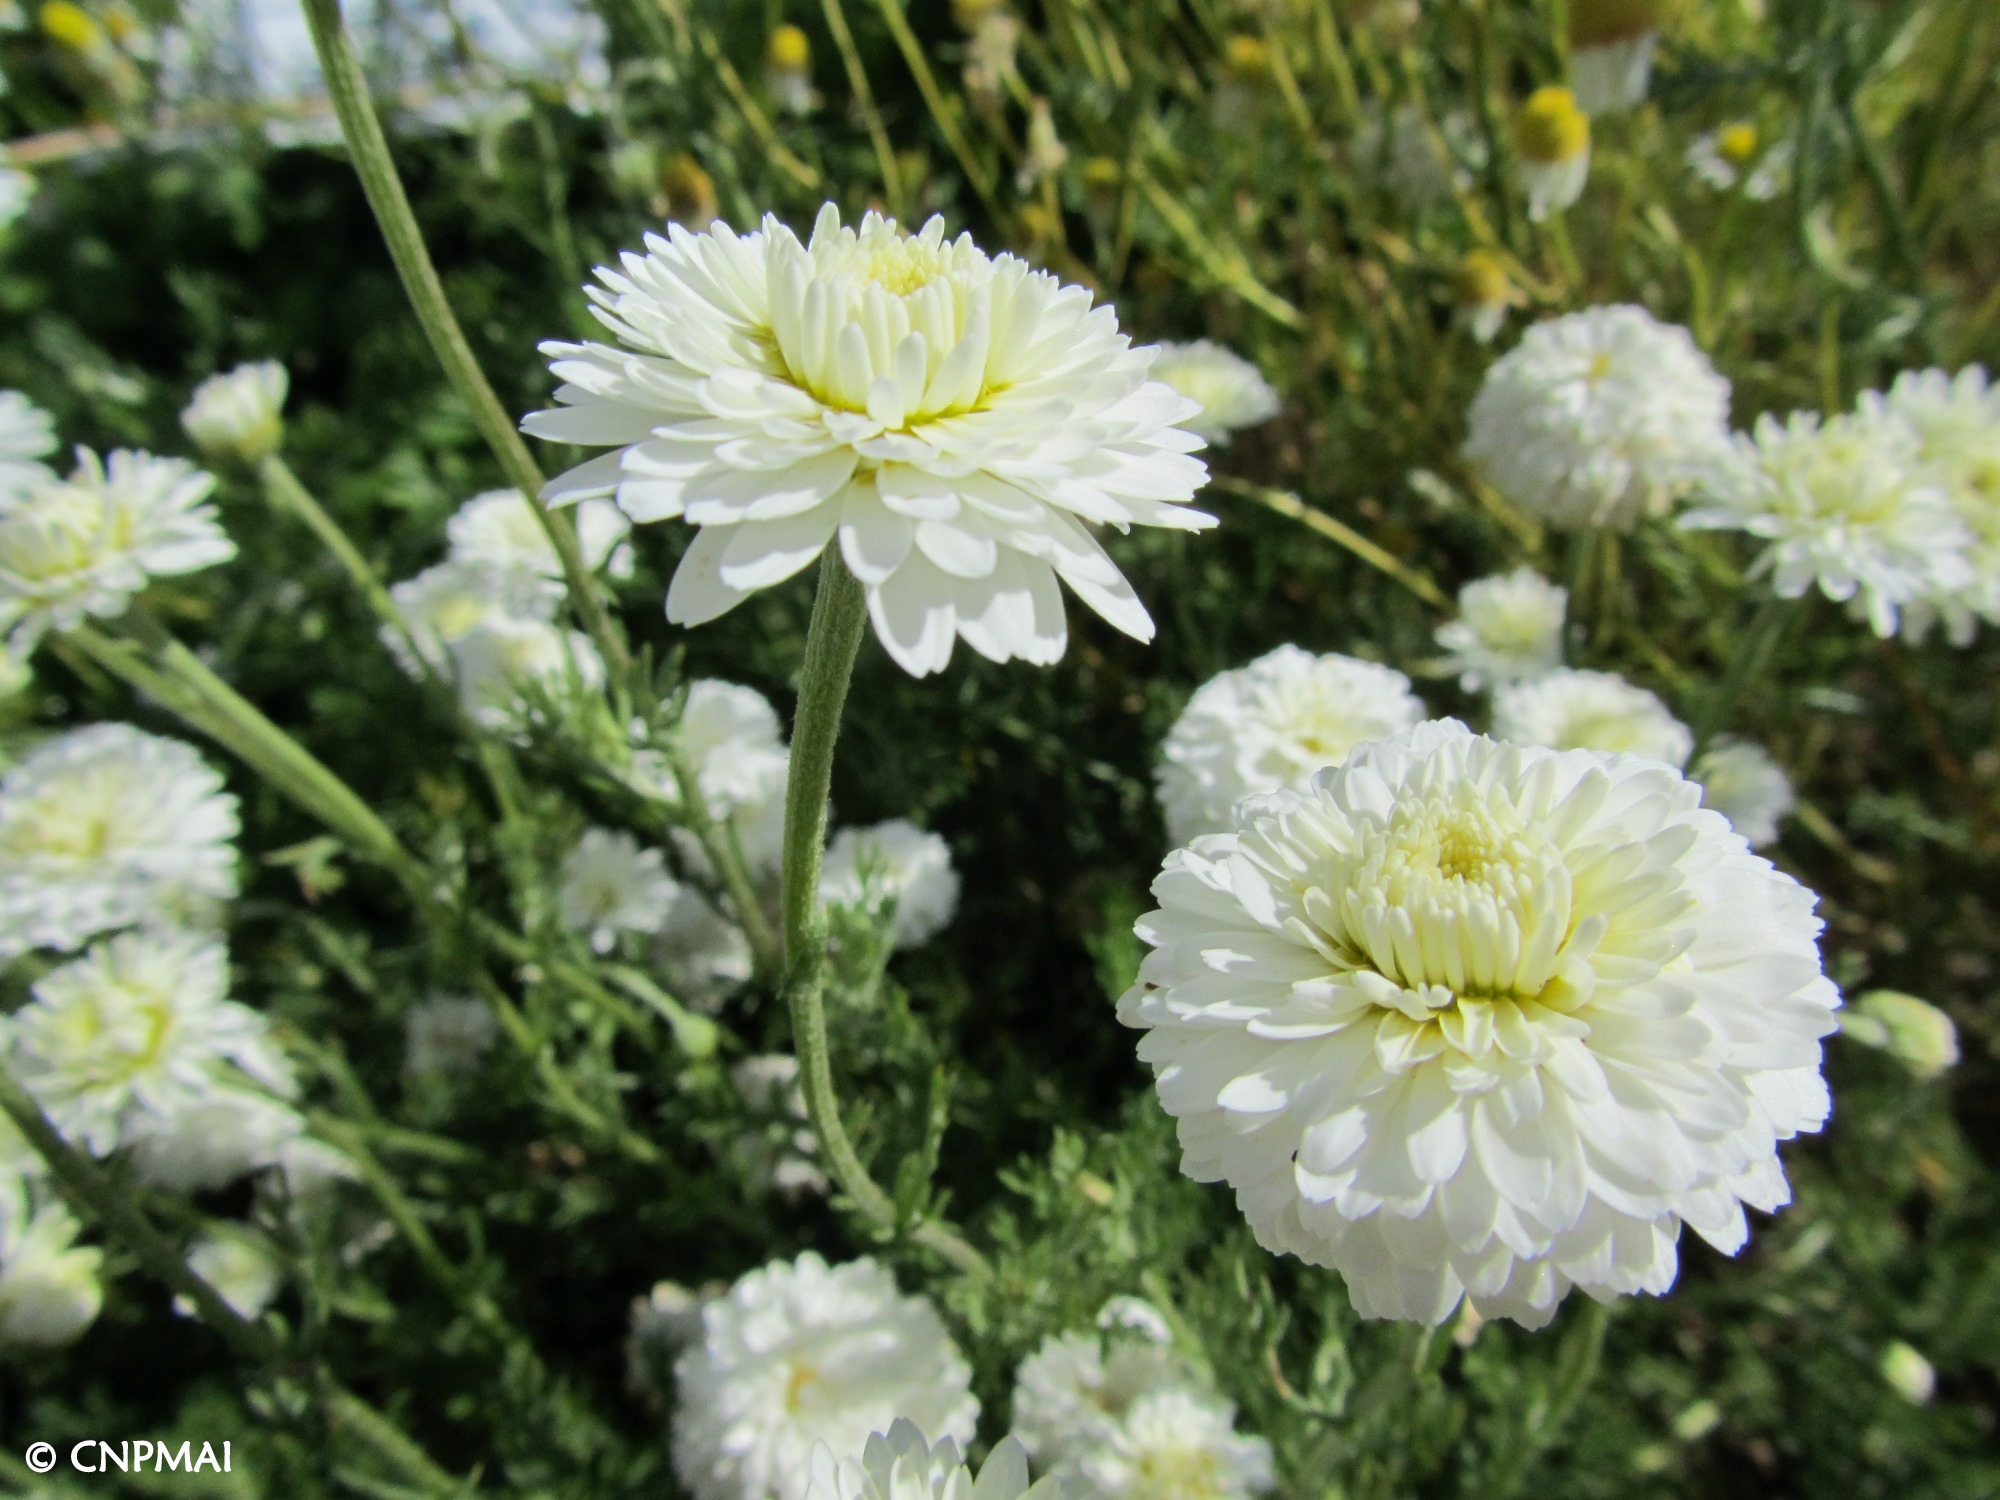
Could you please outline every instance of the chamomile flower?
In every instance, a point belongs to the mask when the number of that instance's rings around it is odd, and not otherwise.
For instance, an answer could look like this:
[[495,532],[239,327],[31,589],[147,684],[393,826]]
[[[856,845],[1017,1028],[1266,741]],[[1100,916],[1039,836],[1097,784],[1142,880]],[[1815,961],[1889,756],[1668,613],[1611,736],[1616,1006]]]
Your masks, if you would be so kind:
[[519,736],[531,693],[545,693],[560,697],[574,688],[588,691],[599,687],[604,679],[603,663],[587,635],[541,620],[492,616],[458,637],[450,647],[451,674],[457,684],[461,705],[477,724]]
[[960,882],[946,841],[902,818],[867,827],[841,830],[828,845],[822,867],[820,899],[838,905],[895,904],[890,937],[895,948],[919,947],[949,923],[956,910]]
[[1481,1315],[1543,1325],[1573,1285],[1601,1299],[1672,1286],[1683,1224],[1727,1254],[1746,1242],[1745,1204],[1770,1212],[1789,1199],[1776,1143],[1822,1126],[1830,1107],[1820,1057],[1839,997],[1820,969],[1813,895],[1755,855],[1671,766],[1641,757],[1503,744],[1444,720],[1362,748],[1310,786],[1239,803],[1231,830],[1170,854],[1138,933],[1154,949],[1118,1008],[1178,1125],[1186,1174],[1230,1185],[1260,1244],[1340,1271],[1361,1314],[1442,1323],[1468,1295]]
[[412,660],[401,633],[385,628],[381,635],[407,674],[418,678],[426,664],[434,671],[448,675],[452,672],[452,648],[469,634],[493,621],[551,623],[562,596],[562,586],[539,567],[453,557],[391,587],[390,595],[422,660]]
[[1588,180],[1591,157],[1590,120],[1568,88],[1544,85],[1529,96],[1514,119],[1514,142],[1518,167],[1528,197],[1530,219],[1538,222],[1573,205],[1581,196]]
[[812,1483],[812,1453],[820,1445],[851,1453],[900,1417],[962,1444],[972,1439],[980,1405],[970,1390],[970,1372],[929,1300],[901,1294],[887,1269],[867,1258],[834,1267],[812,1252],[750,1272],[702,1311],[702,1338],[675,1363],[678,1402],[672,1436],[676,1475],[697,1500],[803,1500]]
[[130,931],[92,946],[85,955],[45,975],[33,986],[33,1000],[5,1020],[1,1035],[18,1077],[60,1131],[99,1157],[161,1128],[183,1111],[204,1105],[218,1088],[255,1084],[282,1094],[295,1087],[290,1066],[269,1039],[263,1016],[227,998],[228,976],[225,952],[215,939],[163,929]]
[[1542,675],[1560,666],[1567,591],[1550,583],[1532,568],[1520,567],[1508,574],[1485,577],[1466,585],[1458,595],[1458,618],[1438,628],[1435,637],[1448,654],[1445,663],[1467,691]]
[[1745,741],[1723,738],[1702,756],[1690,773],[1703,787],[1703,805],[1721,813],[1754,849],[1776,841],[1779,821],[1790,814],[1798,801],[1789,778],[1764,747]]
[[1663,324],[1635,306],[1602,306],[1530,327],[1519,345],[1490,367],[1470,410],[1465,455],[1508,501],[1557,529],[1631,528],[1643,514],[1663,512],[1674,497],[1707,474],[1728,449],[1729,387],[1682,327]]
[[237,891],[237,802],[193,747],[121,724],[98,724],[60,734],[37,747],[0,777],[0,959],[34,948],[72,949],[98,933],[144,921],[204,922]]
[[1212,445],[1225,445],[1234,431],[1261,424],[1278,413],[1278,396],[1256,365],[1225,347],[1204,339],[1186,343],[1161,343],[1151,376],[1199,405],[1199,410],[1180,424]]
[[1693,750],[1693,735],[1655,695],[1607,672],[1558,669],[1533,679],[1508,684],[1497,689],[1493,701],[1493,733],[1497,739],[1564,750],[1592,750],[1645,756],[1680,768]]
[[1756,566],[1780,597],[1796,599],[1815,587],[1828,598],[1849,605],[1881,638],[1896,634],[1906,610],[1957,596],[1971,586],[1974,574],[1967,558],[1974,540],[1938,469],[1924,461],[1922,443],[1911,425],[1879,410],[1867,408],[1823,422],[1814,413],[1795,413],[1782,423],[1768,415],[1760,417],[1751,435],[1738,435],[1727,461],[1717,466],[1704,497],[1679,520],[1686,528],[1737,529],[1768,543]]
[[[731,828],[753,879],[776,874],[782,851],[783,799],[790,758],[775,709],[759,692],[744,686],[711,678],[690,683],[681,718],[673,733],[707,807],[708,816]],[[630,776],[636,789],[671,805],[681,802],[680,784],[666,753],[644,748],[634,753]],[[676,845],[690,869],[711,875],[706,853],[686,830],[676,830]]]
[[1652,61],[1665,0],[1571,0],[1568,11],[1571,86],[1578,106],[1588,116],[1635,109],[1647,97]]
[[1007,253],[991,257],[934,219],[914,236],[872,212],[852,229],[827,205],[806,244],[773,217],[742,236],[720,223],[698,236],[676,226],[601,274],[591,296],[619,345],[550,343],[559,406],[527,417],[523,429],[544,438],[616,449],[556,479],[543,493],[555,505],[614,494],[634,522],[683,519],[698,529],[667,593],[669,620],[698,626],[802,570],[833,543],[865,591],[875,632],[894,660],[915,676],[943,669],[958,638],[992,659],[1058,660],[1068,640],[1058,577],[1117,629],[1149,640],[1151,619],[1088,525],[1206,528],[1213,519],[1186,506],[1207,472],[1191,454],[1200,441],[1177,425],[1194,407],[1148,375],[1152,351],[1131,347],[1111,309]]
[[1236,1432],[1232,1404],[1181,1385],[1142,1395],[1111,1429],[1105,1442],[1081,1459],[1079,1489],[1086,1500],[1244,1500],[1269,1492],[1275,1485],[1271,1447],[1265,1439]]
[[32,647],[48,629],[69,629],[91,616],[117,616],[151,578],[189,573],[233,557],[236,551],[207,500],[214,477],[181,460],[119,449],[103,459],[89,449],[78,448],[76,468],[68,479],[31,486],[0,511],[0,626],[15,652]]
[[653,933],[660,929],[681,888],[666,870],[660,850],[642,848],[631,834],[599,828],[588,829],[563,862],[558,900],[562,920],[568,928],[586,934],[594,952],[609,954],[622,932]]
[[1285,644],[1243,667],[1219,674],[1199,689],[1166,737],[1157,774],[1158,793],[1171,839],[1177,843],[1227,826],[1232,806],[1244,795],[1306,784],[1319,769],[1340,762],[1359,743],[1400,733],[1424,718],[1424,711],[1404,675],[1385,666],[1334,653],[1319,655]]
[[[486,491],[463,503],[446,524],[453,559],[500,569],[524,568],[551,580],[563,579],[559,557],[531,508],[534,502],[515,489]],[[589,570],[605,568],[613,578],[630,577],[635,563],[627,539],[631,524],[612,502],[604,500],[582,502],[572,514],[583,565]]]
[[1744,197],[1759,202],[1773,199],[1788,181],[1792,152],[1791,142],[1782,139],[1767,144],[1755,122],[1739,121],[1698,137],[1687,149],[1686,162],[1690,171],[1705,184],[1722,193],[1740,188]]

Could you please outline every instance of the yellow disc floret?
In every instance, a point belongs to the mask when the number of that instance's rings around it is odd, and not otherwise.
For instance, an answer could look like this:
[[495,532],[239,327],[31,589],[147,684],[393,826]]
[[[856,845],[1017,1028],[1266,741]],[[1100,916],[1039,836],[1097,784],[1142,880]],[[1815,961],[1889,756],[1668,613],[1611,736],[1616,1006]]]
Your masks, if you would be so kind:
[[810,44],[806,33],[797,25],[783,24],[771,31],[767,49],[767,63],[772,69],[783,72],[804,72],[810,64]]
[[1516,116],[1514,129],[1516,149],[1526,161],[1539,165],[1553,165],[1574,161],[1588,149],[1590,142],[1589,118],[1578,108],[1573,93],[1566,87],[1551,85],[1536,89],[1525,102]]

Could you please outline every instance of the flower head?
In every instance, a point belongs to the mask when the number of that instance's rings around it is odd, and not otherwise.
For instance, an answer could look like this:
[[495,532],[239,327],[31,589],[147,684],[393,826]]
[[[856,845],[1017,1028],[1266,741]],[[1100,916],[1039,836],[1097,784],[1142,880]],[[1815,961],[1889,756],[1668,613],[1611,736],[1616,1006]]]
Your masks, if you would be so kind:
[[885,1433],[871,1433],[858,1459],[838,1460],[825,1444],[815,1451],[806,1500],[1065,1500],[1061,1480],[1048,1477],[1030,1487],[1026,1457],[1019,1443],[1010,1437],[996,1445],[975,1480],[955,1441],[947,1436],[931,1447],[916,1423],[898,1417]]
[[1777,841],[1778,823],[1796,807],[1796,795],[1788,777],[1764,747],[1749,742],[1724,738],[1704,754],[1690,773],[1703,787],[1703,805],[1720,812],[1754,849]]
[[20,1178],[0,1179],[0,1347],[49,1349],[64,1346],[78,1338],[95,1319],[103,1303],[99,1276],[102,1252],[73,1246],[80,1225],[61,1205],[52,1203],[33,1208],[26,1183]]
[[1526,300],[1522,292],[1515,286],[1504,261],[1492,251],[1475,248],[1463,256],[1453,276],[1452,293],[1457,317],[1480,344],[1490,343],[1498,335],[1510,310]]
[[237,801],[192,747],[120,724],[96,724],[48,739],[0,777],[0,959],[37,947],[71,949],[98,933],[144,921],[200,922],[208,916],[207,908],[237,894],[237,861],[232,842],[238,830]]
[[1158,792],[1171,840],[1177,843],[1228,827],[1231,807],[1243,796],[1288,786],[1303,787],[1318,770],[1339,762],[1360,743],[1400,733],[1424,718],[1424,706],[1412,695],[1408,678],[1391,668],[1334,653],[1316,655],[1286,644],[1242,667],[1221,673],[1199,689],[1166,737],[1157,774]]
[[1682,516],[1680,524],[1691,528],[1738,529],[1770,543],[1758,563],[1782,598],[1799,598],[1812,586],[1866,618],[1878,637],[1894,635],[1909,605],[1957,595],[1969,585],[1971,535],[1937,470],[1924,463],[1920,441],[1907,423],[1866,408],[1822,423],[1814,413],[1793,413],[1783,424],[1768,415],[1759,418],[1752,435],[1738,435],[1727,461],[1718,465],[1702,503]]
[[1111,309],[1008,254],[989,257],[965,236],[947,242],[940,218],[914,236],[873,213],[849,229],[827,205],[805,245],[773,218],[744,236],[719,223],[701,236],[673,226],[591,289],[599,317],[623,345],[550,343],[560,405],[527,418],[524,430],[551,440],[617,447],[551,483],[544,497],[557,504],[613,493],[634,522],[683,518],[698,529],[667,594],[670,620],[699,625],[802,570],[837,537],[845,564],[864,587],[875,631],[890,655],[915,676],[943,669],[958,637],[994,660],[1056,661],[1067,641],[1057,577],[1118,629],[1149,640],[1151,618],[1085,523],[1203,528],[1213,520],[1185,506],[1207,472],[1190,454],[1200,441],[1175,425],[1193,405],[1147,377],[1151,351],[1131,347]]
[[1941,486],[1970,535],[1964,581],[1956,588],[1939,587],[1915,604],[1914,611],[1940,613],[1953,640],[1963,645],[1971,640],[1977,619],[2000,625],[2000,387],[1989,383],[1985,369],[1975,364],[1953,374],[1937,369],[1904,372],[1885,394],[1865,393],[1860,408],[1872,419],[1899,422],[1916,435],[1918,459]]
[[0,390],[0,501],[6,501],[19,492],[53,480],[54,474],[39,460],[56,450],[57,442],[52,418],[17,391]]
[[952,920],[957,904],[960,882],[946,841],[902,818],[864,828],[840,830],[826,849],[820,888],[821,900],[842,906],[894,902],[891,938],[895,948],[920,947]]
[[1448,652],[1447,667],[1458,674],[1461,686],[1469,691],[1540,675],[1560,666],[1567,591],[1550,583],[1532,568],[1521,567],[1508,574],[1485,577],[1465,586],[1458,595],[1458,618],[1438,628],[1437,641]]
[[253,1172],[282,1165],[307,1143],[305,1121],[297,1110],[263,1092],[236,1085],[242,1080],[220,1079],[198,1101],[179,1106],[166,1115],[148,1115],[134,1124],[130,1143],[135,1174],[149,1186],[171,1191],[203,1191],[221,1188]]
[[533,691],[563,694],[572,688],[595,689],[604,681],[603,664],[587,635],[542,620],[512,618],[496,615],[483,620],[452,643],[449,657],[463,707],[478,724],[518,734]]
[[1728,1254],[1747,1238],[1742,1204],[1773,1210],[1789,1198],[1775,1144],[1822,1125],[1829,1109],[1818,1040],[1833,1029],[1838,996],[1820,969],[1812,895],[1754,854],[1671,766],[1636,757],[1503,744],[1444,720],[1363,748],[1310,786],[1240,803],[1231,830],[1170,854],[1138,933],[1154,948],[1119,1008],[1179,1125],[1183,1170],[1198,1181],[1228,1181],[1262,1245],[1339,1269],[1361,1314],[1441,1323],[1467,1294],[1482,1314],[1542,1325],[1573,1284],[1601,1298],[1671,1286],[1683,1222]]
[[1643,513],[1656,513],[1727,451],[1728,382],[1717,374],[1684,328],[1660,323],[1639,307],[1607,305],[1532,326],[1517,347],[1490,367],[1470,411],[1466,455],[1509,501],[1561,530],[1603,526],[1629,530]]
[[754,975],[754,955],[742,927],[718,910],[698,889],[683,885],[653,943],[651,957],[669,988],[694,1013],[712,1015]]
[[1634,109],[1647,97],[1653,51],[1664,5],[1663,0],[1573,0],[1568,13],[1571,82],[1578,107],[1588,116]]
[[933,1306],[923,1297],[901,1295],[887,1269],[868,1258],[833,1267],[811,1251],[792,1262],[778,1261],[748,1274],[702,1311],[703,1338],[675,1363],[679,1402],[674,1422],[674,1461],[679,1480],[701,1500],[803,1500],[811,1481],[811,1457],[817,1445],[851,1453],[900,1417],[964,1444],[973,1434],[980,1404],[970,1391],[970,1373]]
[[1277,395],[1255,364],[1225,347],[1204,339],[1186,343],[1161,343],[1151,376],[1199,405],[1197,413],[1183,419],[1182,426],[1212,444],[1224,445],[1234,431],[1264,423],[1280,409]]
[[789,1054],[758,1054],[743,1059],[730,1069],[730,1080],[752,1119],[751,1127],[730,1142],[727,1155],[759,1190],[773,1190],[788,1198],[826,1194],[830,1182],[815,1162],[818,1142],[809,1125],[797,1059]]
[[383,637],[408,675],[419,677],[425,662],[435,671],[448,674],[452,671],[452,648],[467,635],[490,622],[551,622],[562,597],[561,585],[538,567],[453,557],[393,586],[389,592],[423,661],[410,660],[400,634],[385,628]]
[[562,920],[568,928],[586,934],[595,952],[610,953],[620,932],[653,933],[661,928],[681,888],[665,868],[660,850],[642,848],[629,833],[590,827],[564,860],[559,897]]
[[[205,1235],[194,1242],[186,1259],[189,1270],[213,1287],[240,1317],[255,1320],[273,1300],[282,1284],[282,1271],[270,1242],[251,1230],[234,1227]],[[193,1301],[182,1295],[174,1300],[174,1310],[183,1317],[197,1316]]]
[[32,646],[46,630],[71,628],[88,617],[118,615],[151,577],[185,574],[234,557],[236,550],[207,501],[214,478],[183,461],[119,449],[104,460],[89,449],[78,448],[78,465],[68,480],[33,486],[0,511],[0,625],[17,651]]
[[1591,152],[1590,121],[1570,89],[1546,85],[1530,95],[1514,118],[1514,141],[1518,164],[1529,199],[1529,217],[1539,223],[1550,213],[1567,209],[1579,199],[1588,180]]
[[254,465],[279,448],[283,435],[283,406],[289,389],[286,368],[274,359],[246,365],[207,378],[198,385],[181,417],[182,425],[201,454],[212,461]]
[[1142,1395],[1111,1430],[1105,1442],[1084,1457],[1080,1465],[1083,1494],[1093,1500],[1246,1500],[1274,1488],[1271,1448],[1265,1439],[1235,1432],[1233,1405],[1186,1387],[1170,1387]]
[[253,1083],[284,1093],[294,1088],[290,1066],[269,1040],[263,1016],[227,998],[227,959],[219,941],[160,928],[129,932],[95,944],[84,956],[50,972],[33,986],[33,1001],[5,1020],[4,1040],[19,1078],[60,1131],[101,1156],[172,1121],[180,1112],[206,1104],[217,1088]]
[[1152,1392],[1190,1383],[1192,1371],[1166,1338],[1149,1329],[1110,1328],[1103,1332],[1068,1332],[1048,1337],[1019,1365],[1014,1379],[1013,1429],[1039,1468],[1075,1473],[1083,1457],[1107,1445],[1114,1430],[1140,1398]]
[[1698,137],[1687,149],[1686,160],[1689,170],[1704,183],[1721,192],[1741,186],[1743,196],[1754,201],[1768,201],[1776,196],[1787,180],[1791,163],[1792,143],[1782,139],[1766,144],[1756,123],[1741,120]]
[[[446,524],[452,559],[504,570],[522,568],[553,581],[563,577],[559,556],[530,507],[534,504],[516,489],[486,491],[465,502]],[[625,541],[631,524],[613,503],[604,500],[582,501],[574,515],[577,539],[584,566],[592,571],[605,566],[614,577],[628,577],[634,568],[631,550]]]
[[1493,733],[1497,739],[1564,750],[1592,750],[1645,756],[1679,768],[1684,765],[1693,748],[1693,735],[1655,695],[1611,673],[1560,669],[1530,680],[1507,684],[1496,690],[1493,702]]
[[1949,1015],[1917,997],[1890,990],[1873,990],[1861,996],[1842,1016],[1841,1032],[1855,1041],[1886,1052],[1898,1059],[1919,1079],[1927,1080],[1939,1077],[1957,1064],[1961,1055],[1955,1026]]
[[[691,682],[674,736],[680,754],[685,758],[711,817],[731,827],[753,878],[775,874],[782,854],[783,800],[790,759],[776,712],[767,699],[750,687],[714,679]],[[682,792],[670,761],[660,751],[645,749],[633,755],[632,778],[638,789],[669,804],[679,804]],[[676,830],[676,845],[690,868],[704,875],[712,873],[699,843],[684,830]]]

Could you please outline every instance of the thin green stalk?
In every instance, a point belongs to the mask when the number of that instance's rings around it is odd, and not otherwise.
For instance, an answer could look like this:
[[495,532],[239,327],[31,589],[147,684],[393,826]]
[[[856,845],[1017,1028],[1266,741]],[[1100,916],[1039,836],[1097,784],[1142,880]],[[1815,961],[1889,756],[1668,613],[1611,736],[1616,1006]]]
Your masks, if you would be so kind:
[[1912,291],[1920,290],[1923,272],[1922,261],[1903,201],[1891,181],[1880,145],[1867,130],[1862,120],[1853,94],[1849,93],[1842,101],[1841,114],[1883,218],[1889,227],[1891,249],[1900,268],[1908,279]]
[[1307,504],[1289,492],[1226,477],[1215,480],[1215,487],[1256,501],[1337,542],[1362,561],[1384,573],[1426,603],[1441,610],[1451,611],[1453,605],[1436,583],[1425,574],[1412,569],[1377,544],[1335,518]]
[[451,308],[398,175],[351,36],[342,17],[339,0],[301,0],[328,89],[358,176],[413,308],[436,355],[512,485],[519,490],[559,557],[573,607],[614,677],[621,678],[629,664],[629,651],[582,556],[570,520],[539,502],[543,478],[520,433],[485,376]]
[[1696,724],[1695,759],[1712,747],[1716,738],[1728,728],[1750,687],[1763,678],[1783,634],[1797,610],[1797,602],[1772,594],[1767,595],[1757,608],[1720,683],[1702,705]]
[[890,214],[899,219],[904,216],[904,196],[899,167],[880,114],[866,70],[847,22],[841,0],[822,0],[822,11],[855,97],[856,106],[869,137],[882,175],[885,199]]
[[1519,253],[1513,193],[1509,176],[1510,152],[1494,101],[1495,71],[1492,55],[1492,25],[1487,0],[1465,0],[1472,31],[1473,88],[1478,122],[1486,149],[1485,169],[1497,219],[1498,236],[1502,245]]
[[677,742],[667,752],[680,796],[680,814],[690,834],[694,837],[722,883],[752,951],[755,972],[761,977],[775,976],[783,963],[779,937],[768,919],[733,830],[713,819],[692,762]]
[[940,89],[920,43],[910,28],[899,0],[874,0],[917,84],[920,93],[971,185],[989,212],[998,215],[1000,211],[993,195],[993,185],[990,175],[974,153]]
[[238,757],[279,790],[350,843],[358,853],[390,870],[430,917],[436,918],[437,897],[425,870],[367,804],[335,774],[218,677],[192,653],[136,608],[125,617],[137,640],[108,636],[87,625],[67,631],[67,638],[97,664],[158,701]]
[[[867,619],[864,591],[831,547],[824,553],[805,649],[786,790],[781,908],[784,932],[784,996],[791,1019],[807,1111],[822,1157],[853,1204],[885,1234],[897,1231],[899,1216],[895,1203],[871,1178],[845,1131],[833,1078],[824,1006],[827,924],[819,893],[833,758],[844,705]],[[910,1228],[911,1237],[966,1273],[984,1279],[993,1273],[982,1255],[947,1226],[927,1220]]]
[[1532,1463],[1558,1438],[1592,1383],[1601,1364],[1610,1315],[1609,1305],[1592,1300],[1585,1302],[1580,1323],[1570,1334],[1559,1351],[1553,1388],[1525,1414],[1520,1438],[1503,1457],[1482,1491],[1500,1500],[1519,1491]]

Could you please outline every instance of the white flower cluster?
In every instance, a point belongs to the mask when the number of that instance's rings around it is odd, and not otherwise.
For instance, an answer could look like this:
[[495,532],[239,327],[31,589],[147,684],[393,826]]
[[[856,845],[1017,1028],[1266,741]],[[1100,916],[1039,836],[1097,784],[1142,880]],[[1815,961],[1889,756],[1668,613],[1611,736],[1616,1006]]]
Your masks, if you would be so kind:
[[553,505],[611,496],[634,522],[681,519],[698,528],[667,593],[669,620],[700,625],[802,570],[836,540],[846,566],[864,587],[875,632],[892,658],[915,676],[943,669],[958,638],[993,660],[1056,661],[1068,640],[1058,578],[1117,629],[1150,640],[1152,619],[1087,526],[1201,528],[1214,522],[1186,505],[1206,476],[1194,434],[1177,425],[1197,408],[1149,375],[1154,351],[1132,347],[1109,308],[1009,254],[989,257],[966,236],[948,242],[939,218],[914,235],[872,212],[853,229],[827,204],[805,244],[774,218],[740,236],[721,222],[699,235],[675,226],[600,275],[589,295],[619,345],[550,343],[558,405],[523,421],[537,437],[615,449],[557,478],[543,493]]
[[[382,636],[408,674],[419,677],[427,667],[455,684],[466,712],[484,727],[506,730],[518,727],[524,690],[531,685],[558,692],[571,683],[594,689],[604,680],[603,664],[586,636],[558,625],[556,616],[564,595],[560,560],[524,497],[514,490],[485,492],[465,502],[447,523],[449,550],[446,560],[390,588],[421,661],[412,659],[400,633],[385,628]],[[576,518],[579,547],[586,568],[630,573],[630,552],[624,541],[630,525],[614,506],[602,501],[582,508]]]
[[1660,323],[1641,307],[1596,307],[1530,327],[1519,345],[1489,368],[1470,411],[1465,455],[1508,501],[1556,529],[1631,528],[1642,515],[1662,513],[1676,496],[1707,475],[1728,450],[1729,387],[1683,328]]
[[69,479],[38,478],[17,461],[9,464],[13,489],[0,506],[0,625],[9,653],[30,651],[47,631],[73,628],[91,617],[116,617],[151,578],[189,573],[235,556],[235,546],[222,530],[208,498],[214,478],[183,460],[118,449],[105,458],[82,447]]
[[1501,744],[1446,720],[1360,748],[1309,786],[1239,802],[1230,829],[1170,854],[1138,932],[1154,948],[1118,1009],[1178,1126],[1188,1175],[1229,1183],[1261,1244],[1340,1270],[1361,1313],[1440,1323],[1468,1295],[1480,1314],[1542,1325],[1573,1285],[1601,1299],[1671,1286],[1683,1224],[1728,1254],[1746,1242],[1745,1205],[1773,1211],[1790,1196],[1775,1145],[1826,1120],[1820,1039],[1833,1029],[1837,994],[1820,969],[1812,895],[1756,856],[1671,765],[1635,756]]
[[900,1293],[889,1270],[868,1258],[833,1267],[810,1251],[792,1262],[778,1261],[746,1275],[701,1311],[701,1337],[675,1363],[678,1400],[673,1429],[673,1460],[680,1482],[699,1500],[804,1500],[813,1483],[814,1451],[821,1445],[844,1456],[860,1452],[870,1436],[903,1419],[962,1446],[973,1439],[980,1405],[970,1388],[971,1373],[929,1300]]
[[1274,1487],[1272,1452],[1265,1439],[1236,1433],[1234,1406],[1207,1390],[1171,1344],[1167,1325],[1157,1310],[1134,1298],[1117,1299],[1099,1315],[1099,1331],[1066,1333],[1049,1338],[1021,1364],[1015,1375],[1014,1431],[1037,1468],[1061,1479],[1073,1500],[1247,1500]]

